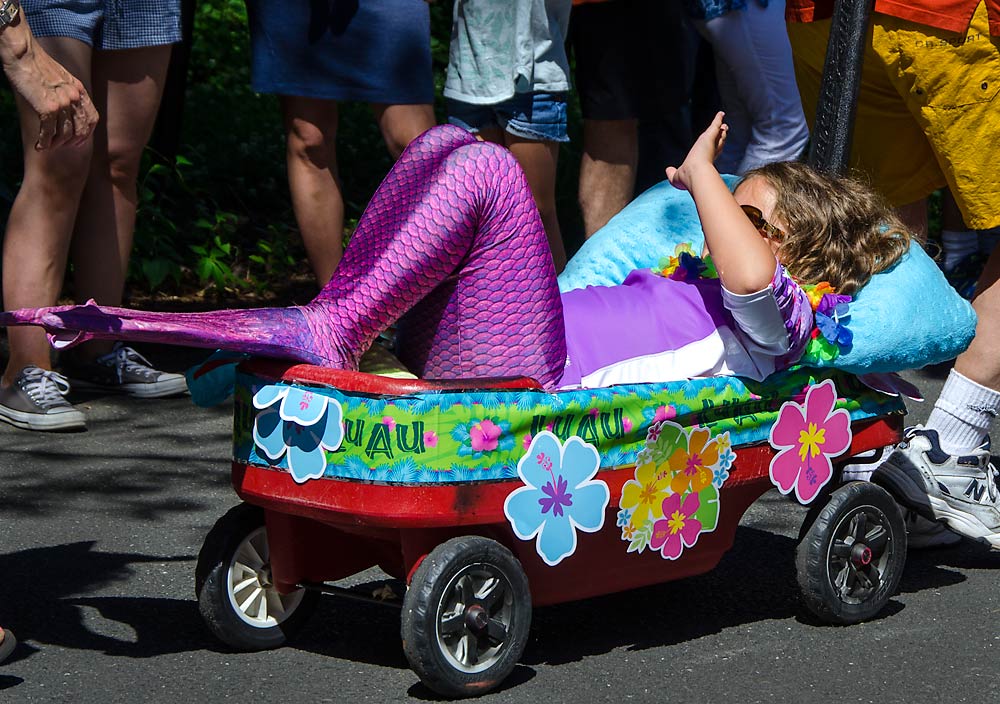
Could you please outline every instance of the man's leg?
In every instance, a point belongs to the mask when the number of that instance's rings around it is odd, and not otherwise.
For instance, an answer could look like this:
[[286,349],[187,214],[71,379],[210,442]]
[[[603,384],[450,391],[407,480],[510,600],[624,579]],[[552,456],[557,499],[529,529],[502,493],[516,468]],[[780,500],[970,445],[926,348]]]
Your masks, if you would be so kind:
[[631,201],[634,193],[638,160],[638,119],[610,120],[584,119],[583,123],[584,135],[584,144],[579,177],[579,202],[582,213],[585,237],[590,237]]
[[[914,429],[878,472],[907,503],[959,533],[1000,547],[1000,492],[988,442],[988,432],[1000,409],[1000,358],[997,354],[1000,330],[1000,254],[991,254],[972,303],[979,317],[975,337],[969,348],[959,356],[925,427]],[[873,43],[916,120],[925,132],[966,224],[979,229],[1000,226],[1000,187],[996,186],[994,154],[979,147],[976,136],[997,127],[997,100],[983,90],[980,73],[1000,68],[1000,51],[994,42],[980,40],[990,33],[985,7],[980,4],[966,33],[942,32],[894,18],[876,15]],[[933,87],[930,96],[906,91],[914,85]]]

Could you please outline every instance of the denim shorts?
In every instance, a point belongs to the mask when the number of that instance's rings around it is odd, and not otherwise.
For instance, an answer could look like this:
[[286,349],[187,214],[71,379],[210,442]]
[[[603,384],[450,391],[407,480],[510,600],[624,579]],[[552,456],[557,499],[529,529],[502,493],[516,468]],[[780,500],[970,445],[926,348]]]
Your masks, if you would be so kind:
[[98,50],[119,50],[171,44],[182,41],[180,0],[22,0],[22,5],[33,33],[40,37],[67,37],[79,40]]
[[535,92],[531,93],[518,93],[501,103],[486,105],[477,105],[451,99],[447,100],[448,122],[474,133],[492,127],[499,127],[516,136],[529,140],[559,142],[568,142],[567,123],[567,94]]

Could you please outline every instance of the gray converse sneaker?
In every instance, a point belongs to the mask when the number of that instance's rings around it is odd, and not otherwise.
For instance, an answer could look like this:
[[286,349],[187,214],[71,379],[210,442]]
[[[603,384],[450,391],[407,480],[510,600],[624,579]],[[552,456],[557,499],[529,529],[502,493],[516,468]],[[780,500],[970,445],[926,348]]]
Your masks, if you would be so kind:
[[71,388],[65,377],[55,372],[45,370],[33,365],[29,365],[20,371],[11,386],[7,388],[0,388],[0,420],[20,428],[32,430],[72,430],[85,428],[84,414],[69,404],[65,397]]
[[88,363],[76,364],[70,361],[64,366],[64,370],[77,390],[97,390],[126,393],[137,398],[159,398],[181,394],[187,391],[186,378],[180,374],[164,372],[152,368],[150,362],[132,348],[119,343],[115,345],[111,352]]
[[988,443],[967,455],[959,456],[948,455],[940,449],[937,432],[917,426],[909,430],[905,438],[876,472],[873,478],[884,485],[896,496],[897,500],[931,520],[942,522],[955,533],[985,542],[996,548],[1000,548],[1000,490],[997,483],[998,473],[991,463]]

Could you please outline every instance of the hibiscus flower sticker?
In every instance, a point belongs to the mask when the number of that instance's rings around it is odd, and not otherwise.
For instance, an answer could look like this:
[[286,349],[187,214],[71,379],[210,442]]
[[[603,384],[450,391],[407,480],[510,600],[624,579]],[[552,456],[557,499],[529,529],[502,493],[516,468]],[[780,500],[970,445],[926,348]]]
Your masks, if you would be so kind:
[[794,490],[797,499],[804,504],[810,503],[833,476],[832,458],[842,454],[849,448],[852,438],[849,413],[843,409],[834,410],[837,396],[833,381],[829,379],[808,389],[803,404],[788,401],[781,406],[778,419],[769,434],[770,445],[780,451],[770,462],[770,478],[782,494],[789,494]]
[[671,483],[671,489],[674,493],[699,492],[713,483],[713,466],[719,462],[719,450],[709,431],[704,428],[698,428],[691,431],[687,449],[679,448],[670,456],[669,465],[674,474]]
[[323,476],[326,468],[326,452],[336,450],[343,440],[343,411],[339,402],[305,388],[283,385],[268,385],[254,394],[253,405],[258,411],[254,421],[253,440],[269,461],[277,462],[285,458],[292,477],[298,483]]
[[661,509],[663,500],[669,493],[671,473],[666,464],[658,466],[651,462],[647,462],[636,467],[634,478],[626,482],[623,487],[620,508],[630,510],[637,519],[644,520],[651,514],[654,519],[662,517]]
[[564,446],[555,435],[545,430],[535,435],[527,452],[518,463],[518,474],[525,485],[510,493],[504,503],[504,511],[516,536],[522,540],[535,540],[536,551],[546,564],[554,566],[576,551],[578,530],[591,533],[602,529],[611,491],[605,482],[594,479],[600,464],[599,454],[594,446],[575,436],[568,439]]
[[663,518],[657,521],[653,525],[650,547],[661,552],[662,556],[666,559],[674,560],[680,557],[685,547],[693,547],[697,541],[703,527],[701,522],[694,517],[700,507],[700,500],[698,494],[688,494],[682,498],[681,494],[674,494],[663,500],[662,511]]

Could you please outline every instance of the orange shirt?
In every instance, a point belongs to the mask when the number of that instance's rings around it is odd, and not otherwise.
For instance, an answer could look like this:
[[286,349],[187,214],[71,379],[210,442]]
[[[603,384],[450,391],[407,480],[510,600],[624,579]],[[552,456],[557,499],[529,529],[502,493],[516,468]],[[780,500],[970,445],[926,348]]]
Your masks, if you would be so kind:
[[[908,20],[931,27],[956,32],[964,32],[968,27],[975,11],[982,1],[986,4],[991,35],[1000,37],[1000,0],[876,0],[874,8],[876,12]],[[834,0],[786,0],[786,19],[791,22],[807,22],[829,18],[832,14]]]

